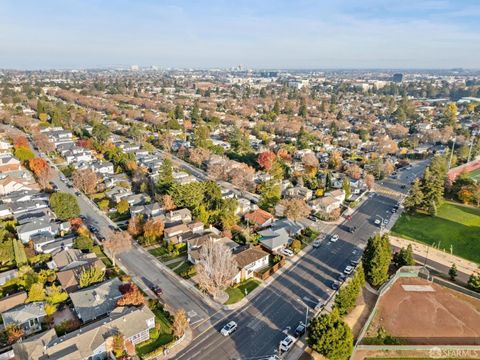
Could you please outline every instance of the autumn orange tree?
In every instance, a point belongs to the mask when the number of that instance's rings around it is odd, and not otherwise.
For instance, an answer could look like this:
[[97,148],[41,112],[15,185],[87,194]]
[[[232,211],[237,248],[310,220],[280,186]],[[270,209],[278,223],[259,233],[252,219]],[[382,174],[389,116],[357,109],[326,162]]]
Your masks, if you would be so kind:
[[75,186],[86,194],[90,194],[95,193],[98,180],[96,173],[91,169],[78,169],[73,172],[72,180]]
[[151,219],[146,222],[143,227],[144,232],[143,235],[146,243],[150,244],[156,241],[158,241],[163,234],[164,228],[164,223],[159,219]]
[[143,232],[143,227],[141,219],[139,216],[132,216],[129,221],[128,224],[127,231],[131,236],[135,237],[139,235]]
[[113,262],[114,267],[115,265],[115,258],[117,254],[128,250],[132,248],[132,239],[130,235],[125,231],[119,231],[114,233],[110,236],[103,242],[104,248],[109,255]]
[[276,159],[276,155],[273,152],[269,151],[264,151],[259,154],[257,158],[257,162],[261,167],[267,171],[269,171],[272,167]]
[[145,304],[145,299],[142,293],[139,289],[138,286],[132,283],[123,284],[119,287],[119,291],[122,293],[122,297],[117,301],[117,306],[137,306]]
[[42,187],[42,188],[46,188],[47,187],[52,176],[50,168],[46,160],[45,160],[41,158],[34,158],[29,160],[28,166],[33,172],[37,178],[38,182]]

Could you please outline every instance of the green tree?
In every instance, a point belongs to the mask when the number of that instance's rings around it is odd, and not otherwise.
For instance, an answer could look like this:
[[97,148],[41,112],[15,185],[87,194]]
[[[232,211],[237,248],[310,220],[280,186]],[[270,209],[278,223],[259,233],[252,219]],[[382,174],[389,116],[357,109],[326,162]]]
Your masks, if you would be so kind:
[[19,240],[13,239],[13,245],[15,260],[17,267],[19,267],[28,263],[27,254],[26,256],[25,249],[23,243]]
[[472,273],[468,281],[468,287],[472,290],[478,292],[480,292],[480,272]]
[[101,269],[95,266],[90,266],[81,272],[79,282],[80,288],[84,288],[96,283],[102,282],[104,278],[105,272]]
[[14,153],[15,157],[22,162],[24,162],[24,163],[34,158],[35,156],[31,150],[27,147],[20,146],[20,147],[15,148]]
[[28,295],[27,302],[32,302],[41,301],[45,300],[45,293],[44,284],[40,282],[35,282],[37,283],[32,284],[29,291],[28,290]]
[[68,293],[62,290],[63,289],[59,286],[53,286],[55,285],[48,287],[46,292],[47,296],[46,297],[46,301],[50,304],[55,305],[63,302],[67,300],[68,298]]
[[365,277],[372,286],[380,286],[388,280],[389,275],[388,273],[391,261],[391,248],[387,234],[381,235],[378,233],[369,239],[362,258],[363,266],[365,273]]
[[329,314],[322,314],[312,320],[308,328],[307,343],[317,352],[331,360],[347,360],[350,356],[353,350],[353,336],[350,328],[340,317],[338,310],[334,310]]
[[335,298],[335,307],[339,310],[340,315],[344,315],[351,311],[354,307],[357,299],[365,283],[365,279],[363,267],[359,266],[354,275],[350,280],[341,287],[337,294]]
[[305,99],[302,98],[299,108],[298,115],[304,118],[307,116],[307,108],[306,104]]
[[157,183],[157,192],[162,195],[167,193],[174,183],[173,170],[173,164],[170,159],[166,158],[163,162],[159,169],[159,173]]
[[406,211],[410,213],[414,213],[415,211],[421,207],[424,202],[424,196],[422,191],[421,184],[419,179],[416,179],[414,183],[409,192],[409,194],[405,199],[403,204]]
[[348,199],[350,197],[351,193],[351,187],[350,182],[348,178],[349,177],[344,177],[344,178],[342,182],[342,187],[345,192],[345,198]]
[[413,266],[415,265],[415,261],[413,255],[413,251],[412,246],[410,243],[405,250],[405,248],[401,248],[400,251],[394,254],[393,261],[397,269],[403,266]]
[[106,125],[99,123],[95,123],[92,130],[92,135],[95,140],[100,144],[104,144],[109,138],[111,133],[109,129]]
[[117,204],[116,209],[117,207],[117,212],[121,215],[126,214],[129,210],[129,206],[130,206],[127,200],[125,199],[121,199]]
[[74,241],[74,248],[81,250],[89,251],[89,252],[93,250],[94,243],[92,239],[88,236],[78,236]]
[[261,195],[261,198],[258,204],[259,207],[263,209],[268,211],[272,211],[276,204],[280,201],[281,195],[281,190],[280,185],[276,182],[271,180],[263,183],[259,185],[259,191]]
[[183,107],[179,104],[177,104],[175,108],[175,110],[174,114],[176,119],[184,119],[184,111]]
[[458,110],[456,103],[451,102],[446,105],[446,106],[443,113],[445,121],[445,125],[449,125],[453,127],[455,127],[458,118],[457,114]]
[[51,208],[55,213],[58,218],[63,221],[78,217],[80,214],[80,209],[76,197],[68,193],[60,192],[54,192],[50,197],[49,203]]
[[454,282],[458,274],[456,265],[457,264],[453,263],[450,268],[448,273],[451,280]]

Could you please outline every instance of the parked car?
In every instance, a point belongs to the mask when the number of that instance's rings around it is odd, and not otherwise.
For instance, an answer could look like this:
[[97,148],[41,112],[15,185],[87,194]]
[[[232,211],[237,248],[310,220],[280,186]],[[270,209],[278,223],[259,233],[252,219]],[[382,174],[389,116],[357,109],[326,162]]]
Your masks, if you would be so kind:
[[332,242],[336,242],[339,238],[338,234],[334,234],[333,236],[332,234],[330,241]]
[[353,257],[355,258],[351,259],[350,264],[353,266],[355,266],[359,264],[361,260],[361,256],[356,256],[358,257]]
[[290,257],[294,255],[293,251],[289,249],[283,248],[281,251],[282,254],[286,256]]
[[352,273],[354,269],[353,266],[348,265],[348,266],[345,267],[344,272],[347,275],[353,274]]
[[357,227],[355,226],[353,226],[349,228],[349,232],[352,233],[354,233],[357,229]]
[[78,191],[76,191],[75,194],[76,196],[80,196],[82,194]]
[[231,321],[225,325],[221,330],[220,333],[224,336],[228,336],[235,332],[237,328],[237,324],[235,321]]
[[304,323],[302,322],[300,322],[298,326],[296,328],[294,332],[294,336],[298,338],[304,335],[306,330],[306,327]]
[[384,219],[383,222],[383,224],[387,225],[389,223],[389,219]]
[[313,248],[317,248],[320,247],[321,243],[320,240],[314,240],[312,244]]
[[346,278],[346,275],[342,273],[340,274],[339,274],[338,278],[337,278],[339,282],[344,282]]
[[280,346],[279,347],[281,352],[286,352],[290,350],[290,349],[293,345],[295,341],[295,340],[292,336],[288,335],[280,342]]
[[380,225],[381,224],[381,220],[379,219],[375,219],[374,221],[375,225]]
[[155,285],[151,287],[151,289],[156,295],[160,297],[161,295],[162,297],[163,291],[159,286],[155,286]]
[[334,290],[338,290],[339,288],[339,283],[337,281],[333,281],[331,284],[331,288]]
[[347,215],[346,217],[345,215],[345,219],[349,221],[353,218],[352,217],[351,215]]
[[310,215],[306,218],[308,219],[312,221],[312,222],[316,222],[318,219],[318,218],[312,215]]

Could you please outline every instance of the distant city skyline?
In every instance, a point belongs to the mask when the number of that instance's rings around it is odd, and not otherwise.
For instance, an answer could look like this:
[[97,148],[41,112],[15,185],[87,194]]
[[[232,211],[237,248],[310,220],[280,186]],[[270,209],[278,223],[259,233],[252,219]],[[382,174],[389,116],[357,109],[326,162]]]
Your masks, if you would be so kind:
[[18,1],[5,0],[0,3],[0,68],[17,69],[79,69],[137,65],[141,67],[153,65],[164,68],[228,68],[240,65],[246,68],[285,69],[412,69],[480,68],[480,2],[473,0],[404,0],[397,2],[378,0],[342,0],[338,1],[292,0],[186,1],[123,0],[115,1],[74,0]]

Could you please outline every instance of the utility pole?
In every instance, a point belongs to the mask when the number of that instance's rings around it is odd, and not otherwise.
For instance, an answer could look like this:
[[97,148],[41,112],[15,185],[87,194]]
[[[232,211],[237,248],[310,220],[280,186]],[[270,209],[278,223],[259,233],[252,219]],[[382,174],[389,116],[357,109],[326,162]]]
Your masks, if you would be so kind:
[[454,137],[453,140],[451,152],[450,157],[448,168],[448,170],[450,170],[453,157],[454,150],[456,141],[456,137]]
[[471,155],[473,146],[474,145],[477,133],[476,131],[473,131],[472,134],[469,150],[468,159],[467,158],[467,163],[470,162]]

